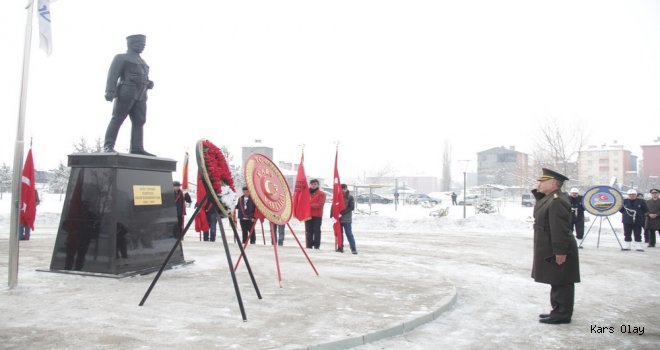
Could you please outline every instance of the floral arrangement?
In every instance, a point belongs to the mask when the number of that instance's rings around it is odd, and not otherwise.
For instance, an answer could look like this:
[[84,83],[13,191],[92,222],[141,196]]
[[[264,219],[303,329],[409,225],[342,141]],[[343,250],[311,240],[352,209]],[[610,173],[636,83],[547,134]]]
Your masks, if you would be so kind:
[[209,140],[202,140],[202,148],[205,167],[213,188],[221,202],[225,207],[224,209],[229,212],[234,206],[237,200],[237,197],[232,176],[224,155],[222,151]]

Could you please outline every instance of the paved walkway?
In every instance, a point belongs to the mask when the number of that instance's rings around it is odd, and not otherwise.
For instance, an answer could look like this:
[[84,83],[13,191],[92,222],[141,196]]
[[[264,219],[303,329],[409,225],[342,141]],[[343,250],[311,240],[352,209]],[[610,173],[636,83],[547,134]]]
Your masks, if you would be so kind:
[[[165,347],[193,349],[222,348],[275,349],[295,349],[313,347],[329,349],[350,347],[402,333],[438,317],[455,299],[455,287],[429,266],[407,261],[414,252],[409,244],[393,251],[368,242],[381,240],[382,234],[364,234],[358,255],[331,252],[327,243],[321,249],[308,252],[321,275],[316,276],[299,249],[290,242],[279,251],[283,278],[283,288],[278,287],[272,246],[249,246],[248,252],[263,298],[258,300],[242,264],[238,277],[249,322],[241,320],[222,245],[189,240],[183,242],[186,259],[195,259],[195,264],[165,272],[145,305],[137,306],[154,275],[150,275],[118,280],[38,272],[34,270],[48,267],[54,240],[54,232],[44,234],[42,229],[41,235],[28,242],[21,242],[21,264],[18,289],[0,291],[1,304],[0,339],[3,348],[53,348],[62,349],[85,348],[147,348],[160,349]],[[0,279],[6,281],[7,261],[0,261]],[[6,251],[8,241],[0,239],[0,250]]]

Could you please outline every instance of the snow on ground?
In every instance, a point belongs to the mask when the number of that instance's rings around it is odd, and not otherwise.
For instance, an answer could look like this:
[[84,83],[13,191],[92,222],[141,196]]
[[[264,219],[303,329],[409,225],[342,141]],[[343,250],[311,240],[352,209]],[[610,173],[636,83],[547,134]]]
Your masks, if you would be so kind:
[[[375,331],[435,309],[439,299],[455,286],[458,296],[455,306],[435,320],[408,333],[359,347],[363,349],[479,349],[484,348],[657,349],[660,342],[660,280],[656,277],[660,267],[660,248],[649,248],[644,252],[621,252],[607,223],[600,234],[600,248],[596,248],[599,230],[593,228],[580,251],[582,281],[576,288],[575,313],[571,325],[539,325],[536,314],[549,311],[549,286],[532,282],[530,275],[532,239],[531,208],[523,208],[514,203],[499,204],[500,213],[476,215],[470,206],[464,220],[462,207],[450,207],[449,217],[430,218],[429,209],[413,206],[373,205],[379,215],[355,215],[354,226],[359,255],[333,253],[330,221],[324,218],[322,250],[309,252],[321,276],[316,277],[289,234],[280,255],[284,288],[277,286],[272,248],[258,244],[247,249],[263,299],[258,301],[244,269],[239,269],[238,276],[249,322],[241,321],[221,244],[200,243],[191,232],[184,243],[184,255],[195,264],[165,272],[144,307],[136,306],[154,275],[117,280],[36,272],[49,266],[61,205],[57,195],[44,194],[32,241],[21,242],[19,286],[12,290],[0,288],[0,342],[3,348],[45,348],[154,349],[169,346],[194,349],[217,348],[300,348]],[[7,245],[9,218],[9,197],[6,193],[0,204],[0,279],[7,281]],[[644,335],[621,333],[622,326],[644,327]],[[620,215],[610,217],[615,229],[620,230]],[[293,223],[294,230],[303,239],[302,225]],[[591,332],[598,326],[605,327],[605,334]]]

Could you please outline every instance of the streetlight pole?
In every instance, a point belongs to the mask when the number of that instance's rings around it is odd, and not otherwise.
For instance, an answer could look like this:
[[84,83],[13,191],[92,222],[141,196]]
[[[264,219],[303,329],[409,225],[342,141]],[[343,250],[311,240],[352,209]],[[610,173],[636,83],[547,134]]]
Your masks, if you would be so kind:
[[463,217],[465,220],[466,216],[466,207],[467,203],[466,199],[467,185],[467,170],[470,159],[465,159],[467,160],[460,160],[458,161],[462,163],[464,183],[463,200]]

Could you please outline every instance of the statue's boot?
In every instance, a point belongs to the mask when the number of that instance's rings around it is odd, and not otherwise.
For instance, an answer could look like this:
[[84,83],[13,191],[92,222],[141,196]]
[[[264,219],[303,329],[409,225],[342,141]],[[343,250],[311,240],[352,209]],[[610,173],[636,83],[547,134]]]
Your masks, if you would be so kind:
[[109,124],[106,131],[103,149],[103,151],[108,153],[112,153],[116,152],[114,149],[115,144],[121,123],[118,124],[113,118]]
[[150,153],[145,151],[143,147],[143,127],[134,125],[133,124],[131,132],[131,145],[130,154],[137,154],[156,157],[156,155]]

